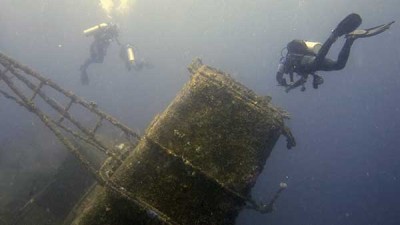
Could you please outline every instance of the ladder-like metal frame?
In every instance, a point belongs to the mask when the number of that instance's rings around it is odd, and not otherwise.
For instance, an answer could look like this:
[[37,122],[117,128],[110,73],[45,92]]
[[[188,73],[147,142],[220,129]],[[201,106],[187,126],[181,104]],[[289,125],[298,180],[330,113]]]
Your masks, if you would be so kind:
[[[67,149],[80,161],[81,165],[91,173],[100,185],[107,187],[109,190],[138,205],[157,214],[159,219],[168,224],[179,225],[165,214],[139,198],[133,195],[110,179],[92,165],[90,161],[86,159],[81,150],[74,144],[77,140],[90,145],[95,149],[104,153],[120,165],[122,162],[121,155],[116,152],[96,137],[96,133],[103,124],[104,121],[108,121],[113,127],[123,132],[132,149],[141,138],[141,136],[119,121],[110,115],[99,109],[95,103],[86,101],[73,93],[64,89],[54,82],[46,78],[35,71],[0,52],[0,82],[5,84],[9,91],[0,88],[0,95],[17,103],[36,115],[56,136]],[[94,127],[88,128],[81,124],[78,119],[74,118],[69,111],[74,104],[84,108],[97,117],[97,121]],[[34,100],[39,97],[60,115],[58,119],[54,119],[38,107]],[[48,87],[61,94],[69,100],[68,104],[64,107],[55,99],[46,95],[42,88]],[[33,92],[32,96],[25,95],[20,85],[26,89],[27,88]],[[68,127],[62,123],[66,120],[74,125],[74,127]]]
[[[142,137],[127,126],[123,124],[110,115],[99,109],[95,103],[86,101],[73,93],[62,88],[51,80],[44,77],[30,68],[19,63],[15,60],[5,55],[0,52],[0,84],[4,83],[11,93],[0,88],[0,95],[17,103],[36,115],[56,136],[68,150],[76,156],[85,169],[86,169],[92,174],[99,184],[106,187],[113,192],[117,193],[128,200],[140,206],[157,214],[159,219],[168,224],[180,225],[166,215],[146,202],[128,192],[122,187],[110,180],[107,172],[102,169],[105,165],[111,161],[115,162],[118,166],[122,164],[123,157],[121,152],[117,152],[106,144],[96,137],[96,133],[103,124],[104,121],[108,121],[113,127],[123,132],[132,149]],[[74,143],[78,141],[91,145],[95,149],[104,153],[109,156],[102,168],[98,170],[94,168],[82,153],[82,151]],[[280,193],[284,188],[279,189],[270,204],[260,204],[248,197],[240,194],[224,185],[216,182],[229,193],[248,203],[248,208],[254,209],[261,212],[268,213],[270,208],[278,197]],[[97,118],[97,122],[92,128],[88,128],[81,124],[78,119],[74,118],[69,111],[73,105],[77,105],[86,109]],[[53,119],[36,105],[34,101],[38,96],[60,115],[58,119]],[[46,95],[42,88],[49,87],[68,99],[68,104],[64,107],[55,99]],[[169,154],[184,161],[181,157],[174,154],[169,149],[163,149]],[[293,139],[289,131],[285,128],[283,132],[289,139]],[[29,96],[22,91],[22,88],[30,90],[33,94]],[[62,123],[66,120],[75,126],[69,127]],[[155,144],[162,146],[147,137],[143,137]],[[189,163],[192,168],[200,172],[200,169]],[[208,179],[215,181],[209,177],[205,173],[201,173]]]
[[[98,109],[95,103],[86,101],[71,92],[64,89],[52,81],[42,76],[28,67],[21,64],[0,52],[0,81],[3,81],[12,93],[0,89],[0,94],[9,99],[13,100],[38,116],[47,127],[61,140],[63,144],[77,156],[82,154],[76,152],[74,147],[68,147],[73,144],[63,132],[70,134],[75,138],[92,146],[96,149],[103,152],[110,157],[120,160],[112,149],[111,149],[96,136],[96,133],[102,125],[104,120],[108,121],[116,128],[124,133],[128,141],[133,145],[141,138],[138,134],[122,123],[110,115]],[[91,114],[95,115],[98,119],[94,127],[90,129],[81,124],[78,120],[71,115],[69,111],[74,104],[89,110]],[[47,114],[37,107],[34,101],[38,96],[60,115],[58,120],[53,119]],[[42,88],[46,86],[49,87],[67,98],[70,102],[64,107],[53,98],[46,95]],[[20,84],[22,84],[33,92],[32,96],[27,96],[21,89]],[[75,126],[72,128],[62,124],[65,119]],[[28,78],[34,79],[39,84],[37,85]]]

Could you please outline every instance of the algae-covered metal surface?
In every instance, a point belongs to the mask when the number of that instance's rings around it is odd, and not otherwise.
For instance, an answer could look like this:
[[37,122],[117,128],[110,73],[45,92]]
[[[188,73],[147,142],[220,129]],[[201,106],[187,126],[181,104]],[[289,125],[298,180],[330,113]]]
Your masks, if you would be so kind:
[[117,192],[104,188],[98,188],[88,201],[84,203],[83,211],[72,224],[76,225],[91,225],[162,224],[214,224],[234,224],[237,215],[249,198],[250,191],[280,135],[286,132],[284,124],[285,113],[272,105],[264,98],[255,95],[252,91],[235,81],[227,74],[202,64],[198,61],[188,69],[192,74],[191,78],[166,110],[154,119],[136,148],[113,175],[110,179],[122,191],[127,193],[136,201],[131,201]]

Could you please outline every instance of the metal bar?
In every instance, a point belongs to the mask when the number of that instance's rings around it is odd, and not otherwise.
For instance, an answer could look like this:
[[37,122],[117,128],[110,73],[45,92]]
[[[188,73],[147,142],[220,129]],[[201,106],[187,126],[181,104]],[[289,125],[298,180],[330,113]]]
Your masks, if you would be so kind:
[[41,111],[18,90],[13,83],[7,77],[0,73],[0,75],[13,92],[23,101],[25,107],[30,111],[36,114],[39,118],[56,136],[78,159],[81,162],[82,166],[90,172],[98,182],[100,185],[104,186],[114,193],[118,194],[122,197],[142,207],[142,208],[151,210],[157,214],[159,218],[165,222],[175,225],[180,225],[174,221],[166,215],[148,203],[137,197],[133,195],[124,188],[118,185],[114,182],[110,180],[106,180],[102,178],[97,170],[90,166],[90,164],[75,146],[57,129],[55,124]]
[[92,130],[91,132],[94,136],[95,134],[98,129],[102,124],[103,118],[100,117],[95,126]]
[[[65,112],[69,112],[68,111],[72,105],[75,101],[74,98],[73,100],[72,98],[68,104],[64,109]],[[57,124],[60,124],[64,119],[65,117],[62,113],[60,118],[57,122]]]
[[47,116],[35,106],[35,104],[28,100],[16,87],[12,81],[8,79],[8,77],[3,74],[0,74],[1,78],[4,80],[7,85],[20,99],[28,110],[36,114],[39,118],[56,136],[79,160],[83,166],[97,178],[98,177],[97,172],[94,168],[90,166],[90,164],[79,151],[68,139],[64,137],[60,131],[51,123],[51,121],[48,116]]
[[[160,220],[173,225],[179,225],[179,224],[153,206],[139,198],[133,195],[124,188],[120,186],[111,180],[107,180],[102,178],[97,170],[91,166],[89,161],[80,153],[79,149],[74,146],[61,132],[57,127],[58,125],[53,120],[43,113],[40,109],[35,106],[35,104],[22,94],[14,84],[5,74],[1,73],[0,76],[11,90],[20,98],[18,99],[13,97],[12,99],[16,101],[39,117],[39,118],[56,136],[67,148],[70,151],[76,156],[84,168],[88,170],[94,177],[100,185],[104,186],[109,190],[138,205],[145,209],[155,212]],[[60,88],[61,92],[72,99],[76,99],[82,105],[89,110],[112,123],[115,126],[121,129],[127,135],[140,139],[141,137],[109,115],[97,109],[96,106],[81,100],[79,97],[67,92]],[[23,66],[3,54],[0,53],[0,63],[4,66],[1,60],[6,60],[12,63],[16,67],[22,70],[26,73],[33,76],[38,75],[40,81],[45,80],[38,74],[36,74],[27,67],[22,68]],[[62,111],[62,107],[55,101],[47,96],[39,90],[36,92],[49,104],[58,111],[58,110]],[[13,75],[26,84],[30,89],[37,87],[14,70]],[[1,93],[6,96],[12,96],[2,91]],[[68,119],[69,114],[66,112],[66,118]]]
[[24,205],[23,207],[18,210],[18,215],[17,213],[16,218],[13,222],[14,225],[18,225],[21,219],[23,219],[28,212],[32,210],[31,204],[35,202],[37,198],[47,190],[49,186],[55,182],[55,179],[53,179],[53,180],[49,182],[37,193],[27,201]]
[[[104,153],[108,156],[111,157],[116,160],[119,164],[119,165],[123,163],[122,162],[119,158],[118,155],[113,152],[109,151],[106,149],[100,146],[95,142],[94,142],[90,139],[82,136],[72,130],[71,129],[60,124],[58,124],[53,120],[50,117],[49,120],[56,125],[66,132],[70,134],[76,138],[81,140],[89,144],[94,147],[100,151]],[[28,106],[22,101],[18,99],[4,91],[0,89],[0,94],[1,94],[6,98],[10,99],[14,101],[19,105],[23,107],[28,108]]]
[[38,92],[42,87],[44,84],[44,82],[40,82],[39,87],[38,85],[36,89],[35,89],[33,94],[31,98],[30,97],[30,101],[34,101],[33,100],[36,96]]
[[[86,140],[84,139],[88,139],[91,141],[87,141],[89,144],[94,143],[98,146],[97,150],[104,152],[107,156],[112,157],[118,160],[118,157],[112,152],[105,149],[109,149],[105,146],[92,135],[91,132],[84,127],[78,122],[73,119],[63,108],[58,102],[51,98],[50,98],[44,94],[41,90],[38,90],[38,95],[51,106],[61,114],[61,113],[65,114],[63,115],[89,137],[87,138],[82,137],[81,139]],[[35,85],[31,83],[31,82],[11,68],[10,72],[29,87],[30,89],[34,89]],[[28,100],[27,101],[31,104],[33,104],[33,102]],[[48,118],[48,119],[53,121],[52,119]],[[27,106],[29,107],[29,103]],[[6,77],[4,74],[3,75]],[[16,93],[14,90],[13,91]],[[20,94],[23,96],[21,93]]]
[[[102,146],[97,145],[97,143],[92,141],[91,139],[84,137],[75,132],[69,128],[57,123],[53,120],[49,118],[49,120],[55,124],[68,133],[81,140],[91,145],[104,153],[109,156],[116,160],[120,163],[122,163],[122,162],[114,152],[108,151],[107,149],[100,147]],[[4,91],[0,89],[0,94],[2,94],[5,98],[10,99],[14,101],[19,105],[23,107],[28,108],[26,104],[22,101],[18,99]]]
[[108,151],[108,149],[105,149],[98,145],[97,144],[97,143],[92,141],[91,139],[84,137],[80,135],[76,132],[75,132],[71,129],[67,127],[60,124],[57,124],[53,119],[52,122],[56,124],[63,130],[68,133],[72,135],[76,138],[81,140],[91,145],[107,155],[114,158],[114,159],[118,159],[118,157],[112,152]]
[[[103,148],[107,149],[107,147],[102,144],[102,143],[95,139],[91,132],[82,125],[79,122],[72,118],[72,116],[66,111],[64,109],[57,101],[52,98],[51,98],[46,95],[40,90],[37,91],[38,95],[53,108],[66,118],[72,123],[80,130],[91,139]],[[27,79],[17,72],[14,69],[10,68],[10,72],[18,79],[21,81],[31,89],[33,90],[36,86]]]
[[[234,88],[228,90],[231,92],[236,94],[239,98],[244,99],[247,103],[247,104],[252,106],[258,109],[258,110],[265,111],[262,106],[261,108],[259,104],[256,100],[252,99],[254,98],[249,98],[249,96],[239,92]],[[207,79],[216,84],[221,85],[222,85],[222,82],[214,77],[208,76],[205,70],[210,69],[206,67],[202,67],[197,70],[197,73],[203,77],[203,78]],[[286,119],[290,119],[290,114],[284,110],[277,108],[279,109],[270,108],[269,110],[279,114],[283,114],[283,117]],[[234,85],[240,86],[244,86],[238,83],[234,83]],[[216,71],[219,72],[221,71]]]
[[2,94],[5,98],[10,99],[14,101],[18,104],[22,106],[24,106],[24,103],[18,99],[11,95],[7,93],[7,92],[0,89],[0,94]]
[[46,82],[46,84],[70,98],[76,99],[76,103],[83,106],[92,112],[105,119],[115,126],[119,128],[129,136],[131,136],[137,139],[141,139],[140,135],[139,135],[128,127],[121,123],[116,119],[110,115],[100,110],[94,105],[84,100],[71,92],[64,89],[52,81],[47,79],[42,76],[37,72],[26,66],[19,63],[15,60],[1,53],[0,54],[0,59],[5,60],[8,64],[12,64],[13,66],[18,68],[28,75],[32,76],[41,81]]

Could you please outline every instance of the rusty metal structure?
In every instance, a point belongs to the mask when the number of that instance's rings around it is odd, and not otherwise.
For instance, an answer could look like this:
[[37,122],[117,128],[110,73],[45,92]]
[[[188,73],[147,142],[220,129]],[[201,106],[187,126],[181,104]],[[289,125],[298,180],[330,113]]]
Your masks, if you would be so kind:
[[[121,162],[118,152],[113,151],[113,148],[96,137],[96,133],[106,121],[114,127],[124,133],[127,141],[131,146],[135,146],[140,137],[139,135],[110,115],[100,110],[94,102],[89,102],[83,99],[71,92],[64,89],[52,81],[44,77],[37,72],[26,66],[19,63],[15,60],[1,53],[0,54],[0,81],[6,84],[6,88],[10,90],[0,89],[0,94],[6,98],[12,100],[29,111],[35,114],[56,136],[80,161],[84,167],[94,175],[98,173],[85,158],[73,142],[77,140],[86,143],[115,160]],[[79,119],[73,117],[68,111],[75,105],[81,107],[87,110],[93,115],[97,116],[97,122],[91,129],[86,127],[79,122]],[[46,95],[44,89],[47,87],[55,91],[65,97],[69,101],[65,106],[61,105],[56,99]],[[40,98],[58,114],[58,118],[53,117],[39,108],[35,102],[35,98]],[[64,120],[68,120],[73,127],[63,125]],[[98,181],[103,180],[98,177]]]
[[[155,118],[142,137],[110,115],[100,110],[95,103],[86,101],[29,68],[0,53],[0,95],[13,101],[35,114],[78,159],[81,163],[97,180],[98,186],[75,207],[76,217],[71,224],[76,225],[168,224],[173,225],[196,224],[234,224],[238,212],[246,206],[260,210],[260,205],[250,197],[250,191],[253,186],[276,142],[283,133],[287,138],[289,148],[295,145],[294,139],[284,124],[284,119],[288,118],[287,113],[271,104],[269,99],[258,96],[223,72],[202,64],[198,59],[189,68],[191,79],[164,112]],[[96,133],[106,123],[124,134],[126,145],[122,148],[116,148],[103,141]],[[87,160],[81,148],[88,146],[102,152],[109,157],[99,170]],[[72,107],[81,107],[97,117],[97,122],[89,129],[70,113]],[[50,88],[63,96],[68,101],[65,106],[55,99],[46,94],[45,88]],[[41,99],[58,114],[56,118],[38,107],[37,98]]]
[[[106,165],[112,168],[117,168],[121,163],[127,152],[132,151],[140,138],[138,134],[116,119],[98,108],[96,103],[87,101],[83,99],[71,92],[64,89],[57,84],[41,75],[37,72],[0,52],[0,95],[8,99],[13,101],[36,115],[54,134],[57,138],[78,160],[83,168],[85,168],[96,180],[100,184],[125,196],[129,199],[131,198],[123,192],[114,184],[106,179],[99,169],[85,156],[86,148],[96,150],[103,153],[108,157]],[[124,140],[119,140],[125,144],[123,149],[116,148],[96,133],[104,126],[124,134]],[[91,128],[79,121],[79,116],[74,116],[70,111],[74,108],[77,110],[85,110],[96,119],[95,123]],[[46,94],[46,91],[58,96],[59,100]],[[64,107],[60,102],[60,100],[67,102]],[[43,104],[49,106],[43,108]]]

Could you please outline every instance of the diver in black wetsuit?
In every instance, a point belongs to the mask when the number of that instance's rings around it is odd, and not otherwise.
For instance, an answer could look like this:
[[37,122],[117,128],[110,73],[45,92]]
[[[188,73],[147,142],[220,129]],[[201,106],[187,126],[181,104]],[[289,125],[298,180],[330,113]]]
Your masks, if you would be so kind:
[[[288,52],[286,56],[281,58],[276,77],[278,83],[286,88],[286,92],[288,92],[292,89],[302,86],[302,91],[306,90],[305,89],[304,85],[309,75],[313,75],[313,86],[316,90],[319,85],[323,83],[323,78],[316,74],[316,71],[327,71],[340,70],[344,68],[347,62],[353,42],[358,38],[363,38],[373,36],[383,32],[388,29],[393,22],[368,29],[362,30],[356,30],[362,21],[361,17],[357,14],[350,14],[338,24],[329,37],[322,46],[317,42],[311,42],[300,40],[294,40],[287,44],[287,48]],[[345,35],[346,41],[340,52],[336,61],[326,58],[327,53],[334,42],[343,35]],[[289,74],[291,83],[293,80],[293,73],[297,73],[300,77],[297,81],[289,85],[283,75],[285,74]]]
[[81,82],[84,86],[89,84],[89,80],[87,72],[87,68],[93,63],[103,63],[105,57],[109,46],[113,40],[116,40],[118,44],[119,42],[117,38],[118,36],[118,29],[117,25],[110,23],[106,24],[104,23],[89,29],[85,31],[86,36],[93,35],[94,40],[90,47],[90,56],[84,63],[80,68],[81,74]]

